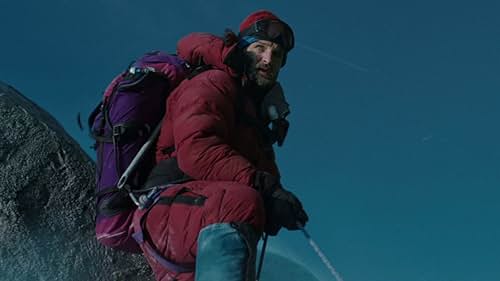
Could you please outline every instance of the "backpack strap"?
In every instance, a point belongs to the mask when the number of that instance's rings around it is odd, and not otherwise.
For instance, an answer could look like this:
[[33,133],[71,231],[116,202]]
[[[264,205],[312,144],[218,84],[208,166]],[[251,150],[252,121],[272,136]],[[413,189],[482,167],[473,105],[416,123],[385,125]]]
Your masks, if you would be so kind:
[[108,134],[99,134],[95,132],[91,132],[91,137],[98,142],[111,143],[127,142],[129,140],[139,137],[143,136],[150,135],[151,131],[151,127],[147,124],[139,124],[135,122],[129,122],[117,124],[112,126],[112,132]]
[[197,206],[203,206],[205,201],[206,201],[207,197],[203,196],[194,197],[192,196],[176,195],[178,196],[173,196],[169,197],[165,196],[164,197],[160,197],[156,203],[162,205],[171,205],[174,203]]
[[188,74],[186,78],[189,80],[190,80],[199,74],[205,71],[214,68],[210,65],[204,64],[202,64],[196,67]]

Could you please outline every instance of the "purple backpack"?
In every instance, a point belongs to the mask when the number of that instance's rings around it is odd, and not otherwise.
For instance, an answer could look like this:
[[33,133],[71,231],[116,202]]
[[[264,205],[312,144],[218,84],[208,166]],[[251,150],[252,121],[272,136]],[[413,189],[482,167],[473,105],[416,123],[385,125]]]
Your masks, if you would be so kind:
[[141,188],[155,163],[155,149],[149,149],[159,130],[159,125],[164,115],[166,99],[171,91],[190,73],[190,67],[186,62],[174,55],[170,55],[162,52],[152,52],[145,55],[130,65],[128,69],[113,79],[109,86],[105,90],[102,101],[92,113],[89,118],[89,125],[92,137],[96,140],[95,149],[97,153],[96,176],[96,195],[97,199],[96,230],[97,240],[102,244],[111,248],[133,252],[140,252],[140,248],[132,237],[132,217],[137,205],[132,195],[133,191]]

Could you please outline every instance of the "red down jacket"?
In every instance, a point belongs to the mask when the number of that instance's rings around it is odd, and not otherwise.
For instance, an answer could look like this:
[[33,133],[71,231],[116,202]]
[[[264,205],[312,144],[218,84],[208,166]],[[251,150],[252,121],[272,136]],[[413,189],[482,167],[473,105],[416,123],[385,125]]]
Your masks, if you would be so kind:
[[[255,105],[251,100],[251,94],[242,89],[240,80],[233,70],[223,63],[224,59],[234,47],[225,47],[223,41],[219,38],[209,34],[194,33],[184,38],[178,44],[178,55],[187,61],[195,63],[202,60],[207,64],[212,65],[214,69],[203,72],[192,79],[183,81],[169,98],[167,104],[167,117],[163,124],[157,147],[157,161],[171,157],[177,157],[179,168],[194,179],[217,181],[232,181],[251,186],[253,177],[257,170],[263,170],[277,175],[278,171],[274,161],[265,152],[263,148],[263,141],[256,128],[237,122],[239,112],[236,112],[236,101],[238,96],[244,99],[246,112],[252,116],[256,115]],[[176,149],[173,153],[164,155],[163,150],[174,145]]]
[[[183,204],[154,205],[145,217],[142,210],[136,212],[134,224],[136,228],[141,217],[145,218],[144,228],[154,246],[162,256],[177,264],[191,264],[196,261],[197,239],[200,230],[205,226],[216,223],[235,222],[251,224],[258,232],[263,231],[265,220],[265,214],[261,196],[253,187],[253,179],[257,170],[265,171],[278,176],[278,170],[274,160],[264,148],[264,141],[258,130],[238,120],[239,110],[244,110],[251,116],[257,116],[256,107],[250,92],[242,88],[239,76],[223,62],[236,46],[226,47],[222,39],[208,34],[195,33],[183,38],[178,44],[178,54],[184,59],[194,64],[201,61],[214,67],[188,80],[184,80],[171,94],[167,102],[167,116],[163,123],[157,146],[157,161],[176,157],[181,170],[195,180],[166,189],[160,196],[174,196],[181,190],[190,190],[184,195],[191,196],[202,196],[206,198],[203,206],[191,206]],[[176,275],[160,265],[150,252],[145,249],[145,255],[159,281],[178,280],[184,281],[193,280],[194,273],[181,273]],[[165,151],[174,145],[175,151],[171,152]],[[242,101],[243,106],[237,106],[237,101]]]

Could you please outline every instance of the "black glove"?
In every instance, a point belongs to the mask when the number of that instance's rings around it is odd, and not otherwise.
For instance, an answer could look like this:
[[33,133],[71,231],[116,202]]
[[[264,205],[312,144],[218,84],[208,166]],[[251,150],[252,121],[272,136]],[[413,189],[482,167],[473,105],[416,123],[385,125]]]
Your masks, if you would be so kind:
[[299,222],[303,227],[307,223],[308,217],[302,206],[301,202],[299,200],[293,193],[281,188],[279,188],[273,192],[269,198],[264,198],[265,206],[267,215],[265,232],[272,236],[277,235],[282,226],[290,230],[297,230]]
[[266,223],[265,232],[272,236],[277,235],[282,226],[290,230],[294,230],[298,229],[297,223],[299,223],[303,226],[307,223],[308,217],[299,200],[294,194],[282,188],[277,178],[267,173],[262,172],[258,172],[256,176],[256,187],[261,193],[264,201],[266,212]]

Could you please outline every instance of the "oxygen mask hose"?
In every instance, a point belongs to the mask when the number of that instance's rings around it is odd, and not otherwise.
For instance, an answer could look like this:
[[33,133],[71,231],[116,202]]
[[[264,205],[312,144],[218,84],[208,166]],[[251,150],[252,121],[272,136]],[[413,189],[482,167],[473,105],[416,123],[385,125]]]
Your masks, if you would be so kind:
[[342,277],[340,275],[337,271],[333,266],[329,260],[324,254],[319,247],[311,237],[304,227],[301,223],[297,222],[297,224],[298,228],[302,231],[305,237],[308,241],[311,246],[320,258],[324,264],[335,278],[338,281],[343,281]]

